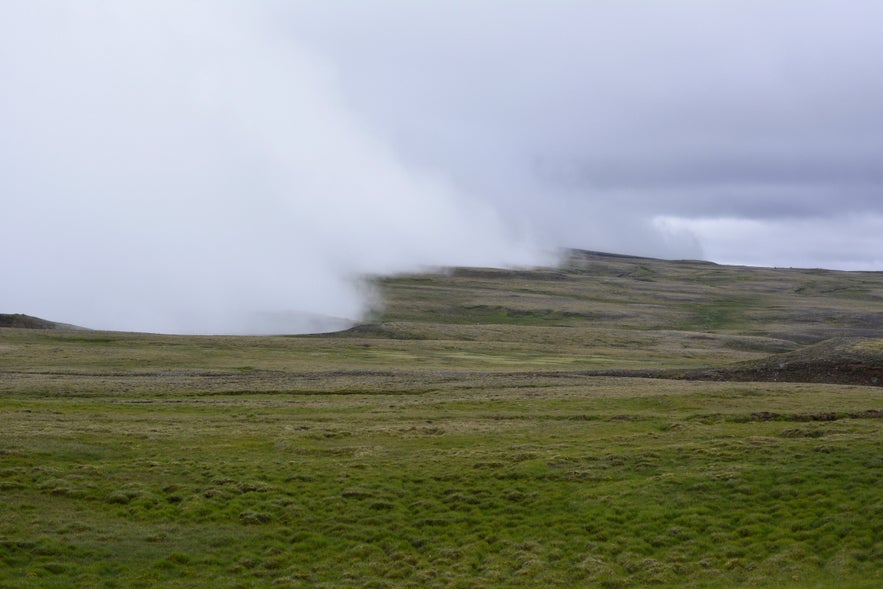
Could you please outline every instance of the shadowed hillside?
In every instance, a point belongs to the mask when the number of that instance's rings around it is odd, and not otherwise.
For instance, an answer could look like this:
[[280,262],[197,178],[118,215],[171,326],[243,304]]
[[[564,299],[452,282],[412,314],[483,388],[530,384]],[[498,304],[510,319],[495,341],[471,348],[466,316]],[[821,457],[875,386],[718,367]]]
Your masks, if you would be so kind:
[[739,363],[731,367],[687,372],[683,377],[705,380],[751,381],[812,382],[883,386],[883,339],[836,338],[790,352],[770,356],[761,360]]
[[59,323],[23,314],[0,314],[0,327],[31,329],[83,330],[83,328],[67,324]]

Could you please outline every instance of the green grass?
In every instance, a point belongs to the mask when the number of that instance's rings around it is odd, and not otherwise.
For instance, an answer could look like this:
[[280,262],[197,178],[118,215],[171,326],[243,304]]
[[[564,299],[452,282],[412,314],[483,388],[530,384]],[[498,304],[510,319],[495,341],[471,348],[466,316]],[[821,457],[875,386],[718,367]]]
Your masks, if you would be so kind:
[[[450,275],[386,279],[387,314],[379,324],[336,335],[261,338],[203,337],[0,329],[0,588],[73,587],[877,587],[883,584],[883,436],[883,388],[818,383],[677,381],[592,375],[591,370],[716,367],[784,352],[793,355],[832,329],[869,336],[861,317],[879,312],[879,275],[737,269],[701,264],[584,256],[562,271],[460,271]],[[879,354],[882,333],[853,346],[863,354]]]
[[836,392],[822,385],[767,385],[758,389],[719,383],[608,382],[593,380],[556,387],[546,382],[488,383],[487,388],[365,394],[182,395],[174,398],[104,392],[102,397],[20,395],[3,412],[1,585],[10,587],[79,586],[420,586],[728,586],[799,581],[798,585],[880,579],[883,539],[880,420],[847,418],[828,423],[740,420],[748,411],[863,410],[881,400],[860,387]]

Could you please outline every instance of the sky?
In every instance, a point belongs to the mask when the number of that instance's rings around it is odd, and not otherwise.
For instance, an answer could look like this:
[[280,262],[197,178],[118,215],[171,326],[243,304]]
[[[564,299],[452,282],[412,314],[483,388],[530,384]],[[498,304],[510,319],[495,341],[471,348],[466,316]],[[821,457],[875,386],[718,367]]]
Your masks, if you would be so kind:
[[136,2],[1,0],[0,22],[0,313],[25,313],[95,328],[174,333],[263,333],[331,329],[383,305],[363,277],[454,265],[523,266],[555,263],[559,249],[570,247],[667,258],[769,266],[883,270],[883,34],[883,3],[866,0],[715,0],[645,0],[251,1],[165,0]]

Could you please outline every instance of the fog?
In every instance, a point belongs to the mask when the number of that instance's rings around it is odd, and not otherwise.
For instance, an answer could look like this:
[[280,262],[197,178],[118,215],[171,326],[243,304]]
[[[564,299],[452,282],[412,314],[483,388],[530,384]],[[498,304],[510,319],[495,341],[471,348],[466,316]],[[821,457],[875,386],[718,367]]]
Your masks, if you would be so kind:
[[535,264],[544,259],[525,233],[503,223],[493,206],[452,187],[442,173],[400,161],[388,145],[343,103],[332,67],[288,37],[268,28],[257,13],[227,6],[170,3],[49,5],[28,2],[18,6],[13,18],[4,18],[2,73],[9,89],[2,108],[3,265],[2,308],[95,328],[198,333],[241,333],[316,330],[320,316],[358,320],[376,302],[358,276],[442,265]]
[[94,328],[180,333],[276,333],[340,328],[382,304],[363,277],[453,265],[524,266],[553,263],[560,247],[761,265],[883,270],[883,37],[877,33],[883,5],[862,1],[578,2],[332,2],[60,2],[11,0],[0,7],[0,202],[2,206],[0,312],[21,312]]

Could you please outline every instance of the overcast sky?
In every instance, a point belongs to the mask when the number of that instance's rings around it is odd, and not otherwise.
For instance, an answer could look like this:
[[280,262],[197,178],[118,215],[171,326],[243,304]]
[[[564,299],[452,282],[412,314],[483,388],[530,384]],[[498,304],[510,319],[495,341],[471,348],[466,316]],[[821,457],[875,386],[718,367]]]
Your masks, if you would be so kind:
[[549,262],[557,247],[574,247],[671,258],[702,258],[724,263],[883,270],[883,3],[872,1],[562,1],[544,0],[151,2],[0,0],[0,252],[0,312],[21,312],[98,328],[211,333],[274,331],[280,314],[311,313],[356,319],[373,303],[357,276],[447,265],[525,265]]

